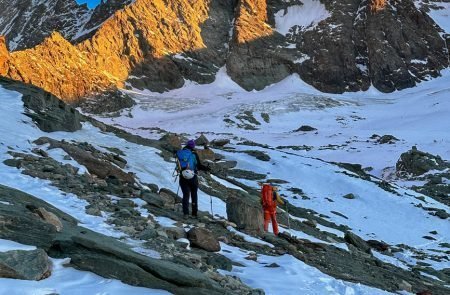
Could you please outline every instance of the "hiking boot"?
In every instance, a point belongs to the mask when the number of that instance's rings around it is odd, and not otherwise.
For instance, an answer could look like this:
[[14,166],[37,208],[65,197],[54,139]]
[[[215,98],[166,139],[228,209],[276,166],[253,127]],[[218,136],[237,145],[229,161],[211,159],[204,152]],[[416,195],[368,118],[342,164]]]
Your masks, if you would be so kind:
[[186,220],[190,217],[189,216],[188,214],[184,214],[183,217],[184,220]]

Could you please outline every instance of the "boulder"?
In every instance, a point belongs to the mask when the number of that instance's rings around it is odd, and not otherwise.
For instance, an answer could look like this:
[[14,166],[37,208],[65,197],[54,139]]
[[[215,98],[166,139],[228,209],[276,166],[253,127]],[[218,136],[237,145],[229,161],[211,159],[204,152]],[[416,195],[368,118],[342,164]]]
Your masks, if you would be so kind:
[[293,132],[308,132],[317,130],[317,129],[308,125],[303,125],[301,126]]
[[361,238],[355,234],[349,231],[348,231],[346,232],[345,233],[344,240],[348,243],[354,246],[359,250],[366,253],[371,253],[371,248],[368,243]]
[[216,252],[220,251],[221,248],[219,243],[215,236],[212,233],[212,232],[204,228],[192,228],[187,234],[187,236],[191,244],[191,246],[203,249],[209,252]]
[[54,213],[50,212],[49,212],[45,209],[41,207],[36,210],[35,209],[35,213],[39,215],[43,220],[52,225],[55,227],[57,232],[61,232],[63,228],[62,222],[61,221]]
[[212,266],[217,269],[223,269],[221,270],[231,271],[232,269],[232,261],[228,258],[222,255],[214,253],[211,254],[207,256],[207,264]]
[[165,188],[161,188],[159,191],[159,193],[163,198],[168,199],[172,199],[176,202],[181,202],[181,197],[174,192],[169,189]]
[[164,200],[165,208],[168,209],[173,209],[175,204],[177,203],[181,203],[182,200],[180,196],[179,196],[175,193],[167,189],[161,189],[159,193],[159,196]]
[[380,252],[383,252],[389,250],[389,245],[384,242],[375,240],[367,240],[367,244],[372,248]]
[[392,144],[399,140],[395,136],[391,135],[384,135],[377,139],[377,142],[380,144]]
[[196,140],[195,138],[195,142],[197,146],[207,146],[209,145],[209,141],[204,134],[201,134]]
[[257,202],[253,202],[247,198],[239,197],[232,197],[227,200],[226,208],[227,212],[228,220],[236,224],[238,229],[250,231],[255,232],[262,232],[263,228],[263,212],[261,206]]
[[163,199],[157,194],[151,193],[147,193],[140,197],[148,204],[159,208],[164,208],[165,204]]
[[442,219],[445,219],[449,218],[450,214],[449,214],[443,209],[439,209],[435,211],[434,215]]
[[176,240],[186,238],[186,233],[184,229],[179,227],[164,227],[163,229],[166,233],[168,237],[174,240]]
[[228,139],[214,139],[214,140],[210,142],[211,146],[216,147],[222,147],[230,143],[230,140]]
[[179,150],[180,150],[182,146],[182,142],[179,136],[175,134],[169,133],[168,133],[159,139],[162,147],[168,151],[174,153]]
[[41,249],[35,249],[37,250],[27,251],[17,250],[0,253],[0,278],[8,278],[24,280],[33,280],[38,281],[46,278],[51,275],[51,263],[45,251]]
[[214,152],[210,149],[206,148],[207,149],[197,149],[196,152],[199,157],[199,158],[202,163],[206,161],[212,161],[216,160],[216,156]]
[[163,193],[164,194],[159,194],[151,192],[143,192],[141,195],[141,199],[148,203],[150,205],[160,208],[173,209],[175,204],[174,199],[167,194]]
[[345,195],[344,194],[343,198],[350,199],[356,199],[356,198],[355,194],[351,193],[349,193]]
[[401,154],[400,158],[396,164],[396,169],[397,173],[402,174],[411,174],[415,176],[421,175],[432,170],[443,170],[450,167],[450,163],[444,161],[441,157],[417,150],[417,149],[414,145],[411,150],[402,154]]
[[119,199],[117,202],[117,206],[124,208],[133,208],[137,206],[132,200],[128,199]]

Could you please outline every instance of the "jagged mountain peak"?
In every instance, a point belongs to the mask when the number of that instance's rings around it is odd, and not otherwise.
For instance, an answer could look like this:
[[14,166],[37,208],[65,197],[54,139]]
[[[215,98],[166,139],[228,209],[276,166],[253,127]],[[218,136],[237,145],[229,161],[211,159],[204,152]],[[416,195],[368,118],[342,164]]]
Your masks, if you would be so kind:
[[[89,13],[93,16],[72,39],[62,35],[72,43],[61,47],[43,44],[23,52],[12,52],[9,57],[9,70],[4,70],[9,77],[34,83],[70,102],[118,87],[131,87],[161,92],[183,86],[187,79],[201,84],[213,82],[219,69],[225,66],[228,75],[245,90],[260,90],[293,74],[298,74],[304,81],[325,92],[365,91],[372,85],[385,93],[411,86],[421,81],[438,76],[440,71],[449,65],[448,49],[440,29],[425,12],[417,8],[411,0],[392,1],[366,0],[344,0],[340,2],[307,0],[300,1],[262,0],[203,0],[194,2],[185,0],[159,1],[138,0],[134,1],[106,1]],[[81,77],[73,73],[90,73]],[[53,67],[60,62],[64,67]],[[40,77],[50,77],[45,81]]]
[[94,9],[89,9],[86,4],[79,4],[74,0],[0,0],[0,7],[2,7],[0,14],[0,35],[5,35],[8,39],[8,46],[10,50],[20,50],[33,47],[39,44],[54,31],[58,31],[67,39],[71,41],[83,40],[87,38],[108,18],[116,11],[133,2],[133,0],[109,0],[103,1]]

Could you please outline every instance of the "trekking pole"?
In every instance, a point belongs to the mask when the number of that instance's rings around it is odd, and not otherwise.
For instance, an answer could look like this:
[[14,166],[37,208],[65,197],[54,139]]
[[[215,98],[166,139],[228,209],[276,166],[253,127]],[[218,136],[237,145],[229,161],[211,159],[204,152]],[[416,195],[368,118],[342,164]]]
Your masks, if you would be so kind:
[[212,200],[212,196],[210,194],[210,201],[211,209],[212,219],[214,219],[213,204]]
[[288,205],[286,201],[285,205],[286,203],[286,210],[288,221],[288,226],[289,232],[291,232],[290,221],[290,217],[288,209]]

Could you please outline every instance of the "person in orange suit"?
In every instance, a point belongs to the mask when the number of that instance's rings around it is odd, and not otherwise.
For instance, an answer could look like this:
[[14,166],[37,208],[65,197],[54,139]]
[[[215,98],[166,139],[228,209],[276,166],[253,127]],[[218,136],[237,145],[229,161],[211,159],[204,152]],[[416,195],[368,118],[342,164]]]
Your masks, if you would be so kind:
[[278,193],[278,188],[266,183],[262,185],[261,198],[261,202],[264,212],[264,231],[267,232],[268,230],[269,222],[272,222],[273,233],[276,235],[279,233],[277,220],[276,219],[276,213],[277,205],[283,205],[284,203]]

